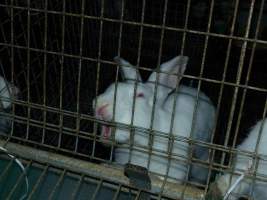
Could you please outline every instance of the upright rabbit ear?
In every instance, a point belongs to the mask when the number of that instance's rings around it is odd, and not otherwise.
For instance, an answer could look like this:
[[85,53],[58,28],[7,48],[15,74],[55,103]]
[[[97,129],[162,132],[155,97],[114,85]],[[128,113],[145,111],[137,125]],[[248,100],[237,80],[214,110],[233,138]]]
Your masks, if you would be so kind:
[[120,67],[121,65],[120,70],[123,80],[128,81],[135,81],[137,79],[138,81],[142,81],[141,77],[137,68],[136,70],[136,67],[135,67],[130,63],[122,58],[121,58],[117,56],[115,58],[114,56],[114,60]]
[[[162,72],[167,72],[165,73],[160,73],[159,76],[158,82],[161,84],[165,85],[174,89],[181,79],[181,75],[183,75],[187,65],[188,61],[189,58],[186,56],[182,56],[180,55],[176,57],[162,64],[161,63],[160,70]],[[157,72],[153,72],[150,76],[148,80],[148,82],[155,82],[156,80],[156,78]]]

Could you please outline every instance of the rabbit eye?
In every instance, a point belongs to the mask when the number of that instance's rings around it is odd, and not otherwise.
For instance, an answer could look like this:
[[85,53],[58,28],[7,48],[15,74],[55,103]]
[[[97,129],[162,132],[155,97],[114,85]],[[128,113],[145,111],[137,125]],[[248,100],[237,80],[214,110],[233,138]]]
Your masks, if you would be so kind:
[[144,93],[137,93],[136,97],[144,97]]

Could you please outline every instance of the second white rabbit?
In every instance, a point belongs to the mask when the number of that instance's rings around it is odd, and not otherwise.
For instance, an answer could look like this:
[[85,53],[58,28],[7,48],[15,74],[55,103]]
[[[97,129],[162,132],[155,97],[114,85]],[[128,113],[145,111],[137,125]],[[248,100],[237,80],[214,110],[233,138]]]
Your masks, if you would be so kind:
[[256,200],[267,200],[267,190],[266,192],[267,185],[266,181],[267,173],[267,118],[258,122],[251,130],[247,137],[237,148],[238,150],[245,151],[251,153],[257,153],[258,158],[254,160],[252,155],[244,154],[237,152],[233,168],[235,173],[249,173],[249,170],[256,173],[258,177],[265,177],[265,181],[255,180],[254,188],[252,183],[253,183],[251,178],[246,177],[235,187],[233,191],[229,196],[225,196],[230,187],[231,187],[241,175],[233,175],[231,179],[231,173],[226,173],[218,178],[218,179],[211,189],[210,192],[214,199],[221,198],[221,196],[226,198],[229,200],[235,200],[239,199],[239,195],[250,195],[250,189],[252,189],[252,197]]

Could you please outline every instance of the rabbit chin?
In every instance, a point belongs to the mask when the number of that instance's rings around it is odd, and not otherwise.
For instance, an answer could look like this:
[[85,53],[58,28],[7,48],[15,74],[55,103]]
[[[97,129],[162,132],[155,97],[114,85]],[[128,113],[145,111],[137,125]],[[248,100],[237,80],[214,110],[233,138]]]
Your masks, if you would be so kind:
[[[115,140],[116,142],[121,144],[126,143],[130,140],[129,139],[130,132],[128,131],[117,129],[115,132]],[[112,132],[111,127],[107,126],[102,126],[101,129],[101,133],[102,141],[106,143],[106,142],[111,141],[112,136]]]

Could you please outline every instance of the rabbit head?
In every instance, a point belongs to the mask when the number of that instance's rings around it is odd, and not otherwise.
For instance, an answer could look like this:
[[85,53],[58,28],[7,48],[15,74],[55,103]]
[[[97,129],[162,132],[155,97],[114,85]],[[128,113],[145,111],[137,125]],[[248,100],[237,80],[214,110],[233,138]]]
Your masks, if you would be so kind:
[[[188,59],[188,57],[182,56],[178,56],[168,61],[160,66],[160,72],[157,78],[157,72],[153,72],[150,76],[147,82],[143,82],[137,69],[124,59],[116,57],[114,59],[120,67],[124,81],[122,82],[114,83],[109,86],[104,93],[98,96],[93,102],[96,118],[107,121],[111,121],[112,119],[117,123],[121,123],[127,125],[132,125],[136,127],[146,128],[150,127],[153,108],[157,112],[161,112],[164,101],[168,95],[176,86],[179,82],[181,77],[180,75],[184,73]],[[122,143],[127,142],[130,138],[130,132],[129,127],[125,128],[117,127],[115,131],[115,141]],[[103,125],[102,128],[101,134],[104,139],[107,139],[111,137],[111,127]],[[158,81],[156,101],[154,102],[155,81]],[[135,140],[143,140],[137,138],[142,136],[134,135]],[[163,85],[168,87],[161,86]],[[155,115],[160,113],[156,113]]]
[[0,107],[3,109],[8,109],[10,108],[12,104],[11,99],[13,98],[17,98],[19,91],[19,89],[12,84],[8,82],[1,76],[0,77]]

